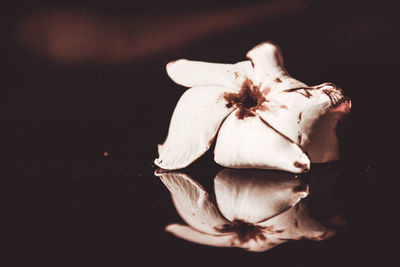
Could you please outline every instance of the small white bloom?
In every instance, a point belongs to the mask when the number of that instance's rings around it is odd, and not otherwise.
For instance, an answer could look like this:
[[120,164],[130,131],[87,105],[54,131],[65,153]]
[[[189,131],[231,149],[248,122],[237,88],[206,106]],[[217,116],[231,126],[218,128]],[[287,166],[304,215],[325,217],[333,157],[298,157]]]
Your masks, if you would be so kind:
[[300,179],[294,179],[293,175],[256,170],[241,170],[225,169],[216,175],[214,182],[216,206],[210,199],[208,194],[202,186],[186,174],[180,172],[160,171],[156,172],[171,193],[174,204],[178,212],[187,225],[171,224],[166,227],[166,231],[170,232],[180,238],[199,244],[223,247],[238,247],[253,251],[265,251],[287,241],[301,239],[323,240],[332,236],[335,232],[331,229],[327,228],[309,216],[306,205],[301,199],[308,195],[308,186]]
[[342,116],[350,111],[350,101],[342,93],[341,89],[330,83],[326,83],[311,87],[289,76],[284,67],[281,53],[279,47],[266,41],[251,50],[246,55],[251,60],[232,64],[207,63],[182,59],[168,64],[167,71],[172,80],[179,84],[190,88],[183,94],[176,107],[172,117],[167,138],[164,144],[159,145],[159,158],[155,160],[155,164],[164,169],[178,169],[186,167],[206,152],[218,133],[214,153],[215,161],[222,166],[234,168],[247,168],[276,169],[298,173],[309,170],[310,162],[320,163],[339,159],[338,144],[335,130],[338,121]]

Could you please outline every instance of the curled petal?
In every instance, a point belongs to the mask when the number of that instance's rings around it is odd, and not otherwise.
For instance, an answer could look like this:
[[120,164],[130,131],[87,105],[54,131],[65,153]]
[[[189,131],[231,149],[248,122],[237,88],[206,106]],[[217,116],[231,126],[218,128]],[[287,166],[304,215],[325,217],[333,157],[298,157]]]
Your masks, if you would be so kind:
[[184,59],[179,60],[168,63],[167,66],[167,72],[171,79],[178,84],[188,87],[207,86],[220,86],[233,89],[234,88],[238,89],[245,79],[247,77],[251,77],[253,70],[250,61],[245,61],[234,64],[211,63],[198,61],[192,61]]
[[260,87],[263,92],[265,90],[273,92],[279,92],[289,88],[297,87],[306,86],[305,84],[289,76],[284,66],[282,54],[280,48],[276,45],[270,42],[264,42],[250,50],[247,54],[247,56],[252,62],[254,66],[254,83],[261,86]]
[[186,223],[198,231],[210,234],[222,234],[215,228],[220,228],[229,222],[223,217],[213,203],[209,199],[208,193],[204,189],[203,187],[187,175],[183,173],[158,170],[155,174],[160,177],[161,180],[171,193],[174,205],[182,218]]
[[225,169],[218,173],[214,181],[216,198],[219,209],[226,219],[233,221],[236,219],[240,219],[250,223],[257,223],[279,214],[298,203],[300,200],[308,195],[308,187],[302,179],[295,179],[293,174],[279,172],[271,172],[263,170],[245,170]]
[[229,247],[233,246],[233,235],[230,234],[226,235],[212,235],[196,231],[196,230],[188,226],[177,224],[171,224],[166,227],[166,231],[171,233],[178,237],[188,241],[203,245],[215,246],[220,247]]
[[282,92],[275,95],[274,101],[281,104],[270,105],[268,111],[257,110],[256,113],[278,131],[300,146],[307,154],[310,158],[311,162],[318,163],[326,162],[339,159],[338,142],[336,131],[337,124],[348,111],[350,103],[344,102],[338,106],[333,106],[330,97],[316,86],[290,92]]
[[309,159],[297,145],[279,133],[268,125],[257,116],[238,119],[235,111],[231,113],[224,122],[218,134],[214,155],[217,163],[225,167],[238,168],[278,169],[296,173],[300,173],[309,169],[310,165]]
[[[326,113],[320,116],[314,123],[309,133],[308,134],[309,142],[302,145],[304,151],[309,151],[309,155],[311,160],[316,163],[322,163],[340,159],[339,150],[339,142],[337,136],[337,130],[338,124],[342,120],[344,115],[349,112],[349,108],[347,103],[342,103],[338,108],[334,108],[330,110]],[[305,128],[306,124],[301,126]]]
[[160,167],[166,169],[178,169],[186,167],[208,150],[223,120],[234,108],[226,108],[226,102],[222,97],[223,93],[227,91],[226,88],[207,86],[205,87],[197,87],[189,89],[182,95],[173,113],[167,138],[164,144],[158,146],[159,158],[155,160],[155,164]]

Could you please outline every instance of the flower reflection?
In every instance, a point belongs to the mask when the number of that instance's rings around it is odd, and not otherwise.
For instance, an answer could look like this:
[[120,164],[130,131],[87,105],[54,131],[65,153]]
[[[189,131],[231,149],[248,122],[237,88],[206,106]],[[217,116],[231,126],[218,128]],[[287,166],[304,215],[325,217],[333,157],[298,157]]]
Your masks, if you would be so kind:
[[297,179],[291,174],[261,170],[243,170],[225,169],[219,172],[214,180],[215,201],[199,183],[183,172],[171,172],[159,169],[155,173],[170,191],[173,202],[178,212],[187,225],[174,223],[166,227],[167,231],[183,239],[200,244],[223,247],[239,247],[251,251],[265,251],[287,241],[302,239],[323,240],[332,236],[335,232],[314,219],[309,215],[306,203],[301,200],[309,194],[309,185],[302,179]]

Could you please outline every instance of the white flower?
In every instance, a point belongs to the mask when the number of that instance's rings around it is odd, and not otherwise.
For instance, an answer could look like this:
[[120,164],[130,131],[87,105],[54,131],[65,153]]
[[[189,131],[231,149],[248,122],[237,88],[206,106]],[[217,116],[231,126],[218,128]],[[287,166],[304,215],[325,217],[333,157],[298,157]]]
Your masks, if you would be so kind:
[[217,135],[214,153],[215,161],[222,166],[234,168],[247,168],[276,169],[298,173],[306,171],[310,168],[310,161],[319,163],[339,159],[338,144],[335,130],[338,120],[350,110],[350,101],[342,93],[341,89],[330,83],[326,83],[311,87],[289,76],[283,65],[283,60],[279,47],[266,41],[251,50],[246,55],[251,60],[232,64],[209,63],[182,59],[168,64],[167,71],[172,80],[179,84],[190,88],[183,94],[174,111],[165,143],[159,146],[159,158],[155,160],[155,164],[164,169],[178,169],[186,167],[206,152]]
[[238,247],[253,251],[265,251],[287,241],[301,239],[323,240],[335,234],[334,230],[326,227],[309,216],[306,205],[301,199],[308,195],[308,185],[300,179],[294,179],[292,174],[255,170],[241,170],[225,169],[218,173],[214,181],[214,185],[216,200],[216,206],[210,199],[208,194],[202,186],[186,174],[181,172],[161,171],[156,172],[171,193],[174,204],[178,212],[187,225],[171,224],[166,227],[166,231],[170,232],[180,238],[199,244],[223,247]]

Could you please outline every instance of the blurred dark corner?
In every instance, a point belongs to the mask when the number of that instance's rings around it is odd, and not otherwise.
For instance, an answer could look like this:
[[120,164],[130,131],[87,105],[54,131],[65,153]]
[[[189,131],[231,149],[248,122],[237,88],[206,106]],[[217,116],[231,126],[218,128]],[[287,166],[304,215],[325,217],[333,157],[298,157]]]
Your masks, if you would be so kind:
[[[139,201],[151,201],[148,196],[159,185],[151,175],[152,161],[157,155],[156,145],[165,139],[172,110],[184,89],[174,83],[166,76],[165,67],[167,62],[181,58],[217,62],[233,63],[244,59],[247,51],[262,41],[272,40],[281,46],[288,72],[311,86],[330,81],[342,87],[353,102],[353,109],[342,130],[341,145],[343,161],[358,169],[387,167],[392,160],[391,151],[396,135],[387,120],[396,121],[393,91],[397,90],[398,62],[394,58],[399,45],[398,18],[394,6],[384,1],[315,1],[311,0],[279,1],[178,1],[136,1],[132,0],[96,1],[8,1],[1,3],[1,39],[0,48],[2,67],[0,114],[3,139],[1,161],[7,163],[2,178],[18,185],[18,194],[14,194],[7,202],[14,215],[21,206],[31,213],[28,217],[38,218],[32,207],[45,207],[41,211],[66,209],[74,205],[88,208],[101,207],[119,220],[134,198]],[[140,212],[151,217],[149,209],[143,207]],[[380,175],[386,181],[396,177]],[[25,228],[21,218],[17,227]],[[123,205],[116,210],[113,204]],[[99,201],[99,207],[91,199]]]

